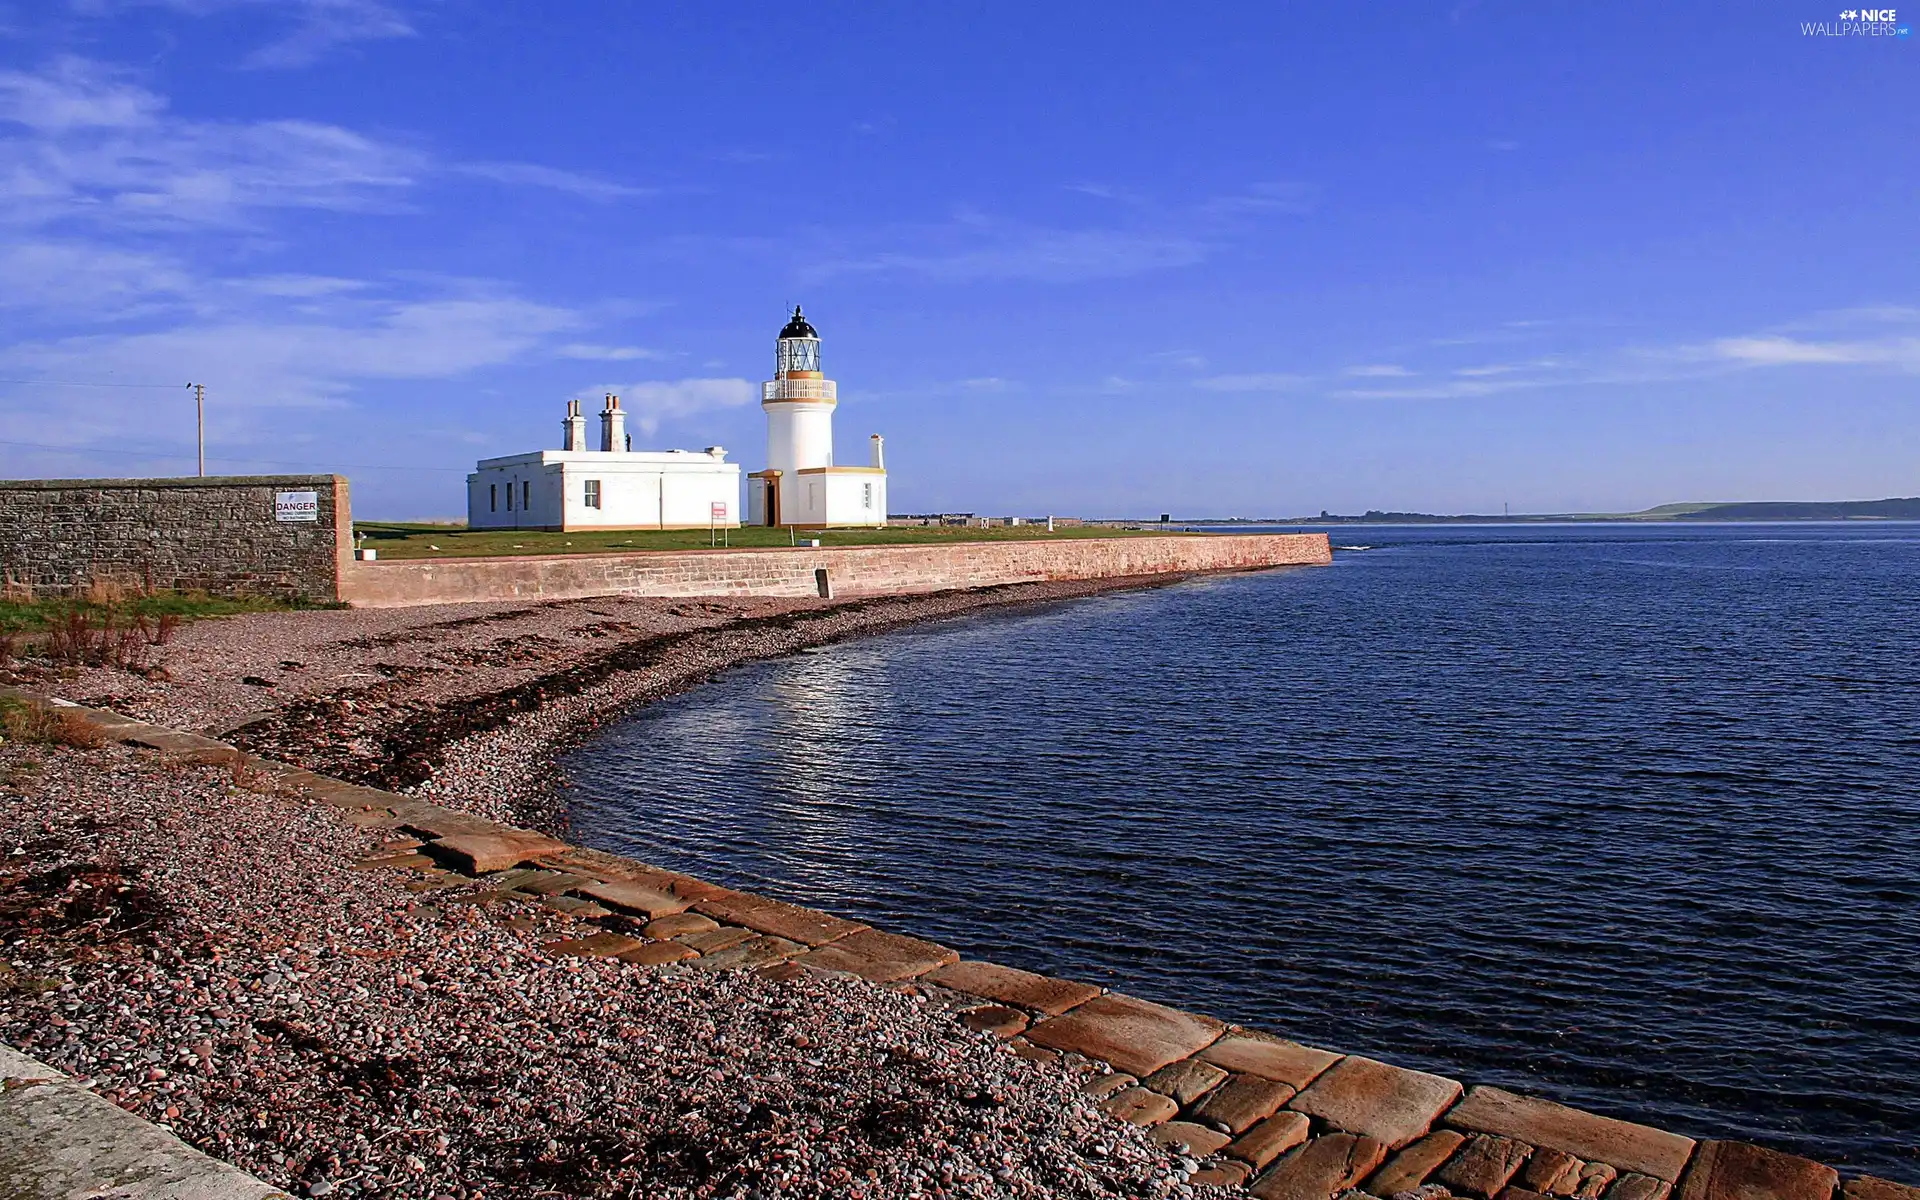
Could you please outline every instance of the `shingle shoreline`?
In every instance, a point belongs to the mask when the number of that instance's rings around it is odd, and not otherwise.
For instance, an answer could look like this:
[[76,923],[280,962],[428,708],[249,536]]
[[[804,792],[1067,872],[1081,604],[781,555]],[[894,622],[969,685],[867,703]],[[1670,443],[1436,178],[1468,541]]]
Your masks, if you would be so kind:
[[[1112,1116],[1142,1128],[1193,1166],[1188,1182],[1241,1187],[1266,1200],[1325,1200],[1353,1189],[1380,1196],[1448,1194],[1485,1200],[1667,1200],[1817,1200],[1920,1200],[1920,1190],[1867,1176],[1845,1179],[1828,1166],[1744,1142],[1706,1141],[1351,1055],[1308,1047],[1131,996],[992,964],[966,961],[946,947],[595,851],[415,797],[369,788],[252,756],[248,766],[354,826],[382,831],[392,839],[367,866],[413,874],[423,895],[480,884],[478,904],[530,901],[566,915],[574,927],[544,947],[547,954],[682,971],[747,970],[776,981],[842,974],[913,992],[999,1039],[1018,1057],[1092,1072],[1086,1088]],[[88,715],[119,738],[177,755],[234,756],[226,742],[94,711]]]

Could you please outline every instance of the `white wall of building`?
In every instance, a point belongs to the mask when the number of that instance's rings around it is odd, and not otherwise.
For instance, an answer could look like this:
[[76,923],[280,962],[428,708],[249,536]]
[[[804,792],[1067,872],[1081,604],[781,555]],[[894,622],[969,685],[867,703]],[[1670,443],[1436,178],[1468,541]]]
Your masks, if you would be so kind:
[[[731,526],[740,524],[740,468],[713,453],[550,451],[482,461],[469,479],[469,528],[539,529],[703,528],[711,524]],[[597,485],[598,506],[589,503],[590,483]],[[724,518],[713,518],[715,504],[723,505]],[[506,506],[507,489],[512,489],[512,509]]]

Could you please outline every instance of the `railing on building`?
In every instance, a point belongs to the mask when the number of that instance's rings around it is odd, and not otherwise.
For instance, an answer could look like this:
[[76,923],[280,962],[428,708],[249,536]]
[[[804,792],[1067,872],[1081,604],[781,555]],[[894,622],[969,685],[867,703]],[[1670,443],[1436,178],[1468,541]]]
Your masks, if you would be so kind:
[[782,379],[763,382],[763,402],[787,400],[800,401],[837,401],[837,386],[834,380],[806,380]]

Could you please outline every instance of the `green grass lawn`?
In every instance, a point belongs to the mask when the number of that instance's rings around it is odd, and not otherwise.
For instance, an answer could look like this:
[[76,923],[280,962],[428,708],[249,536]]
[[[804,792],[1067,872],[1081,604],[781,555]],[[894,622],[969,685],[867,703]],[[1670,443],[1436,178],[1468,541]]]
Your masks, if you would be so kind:
[[[715,544],[707,530],[622,530],[560,533],[525,531],[471,531],[461,526],[391,522],[355,521],[354,530],[381,559],[617,552],[635,550],[705,549]],[[818,537],[825,546],[920,544],[1142,536],[1158,533],[1156,529],[1125,530],[1111,527],[1063,527],[1050,534],[1043,525],[981,528],[915,526],[800,532],[800,538]],[[787,528],[745,527],[721,531],[732,548],[790,546]]]

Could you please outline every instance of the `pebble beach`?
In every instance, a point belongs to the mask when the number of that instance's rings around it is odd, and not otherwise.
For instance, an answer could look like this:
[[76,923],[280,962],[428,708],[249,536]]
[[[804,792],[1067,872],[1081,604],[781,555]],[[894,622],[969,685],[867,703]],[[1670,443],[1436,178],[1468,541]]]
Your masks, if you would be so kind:
[[[535,903],[463,903],[462,893],[368,866],[394,835],[353,826],[245,771],[118,744],[70,745],[0,745],[0,927],[9,951],[0,975],[0,1039],[89,1083],[98,1093],[269,1182],[306,1196],[1212,1196],[1216,1190],[1187,1181],[1195,1165],[1100,1110],[1081,1090],[1100,1069],[1074,1056],[1032,1062],[994,1034],[969,1029],[928,990],[821,973],[659,969],[550,952],[569,920]],[[101,669],[22,682],[163,724],[220,735],[329,774],[411,787],[490,818],[564,826],[542,763],[581,727],[699,682],[730,663],[994,605],[1066,598],[1089,586],[1034,585],[844,605],[603,600],[469,609],[266,614],[191,625],[148,677]]]

